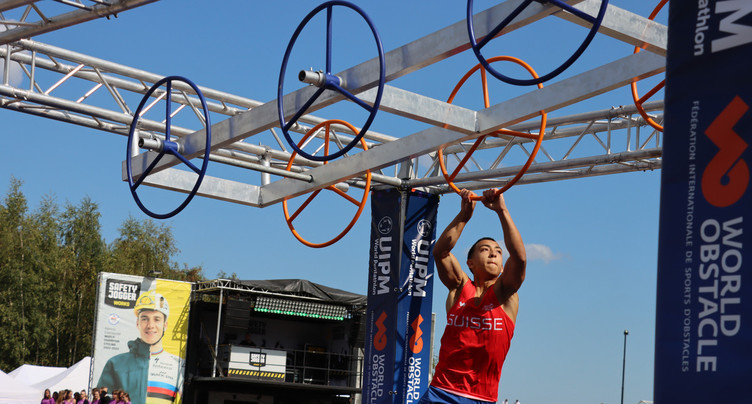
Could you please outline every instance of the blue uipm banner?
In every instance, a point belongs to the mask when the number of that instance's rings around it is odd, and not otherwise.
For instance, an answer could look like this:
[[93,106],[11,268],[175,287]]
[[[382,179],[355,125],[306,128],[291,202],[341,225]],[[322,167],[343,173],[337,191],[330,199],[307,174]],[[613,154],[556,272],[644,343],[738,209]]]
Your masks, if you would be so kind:
[[371,404],[394,403],[394,372],[395,362],[394,347],[396,342],[397,300],[397,292],[399,285],[400,209],[399,192],[374,191],[371,197],[372,213],[366,323],[364,370],[364,380],[362,402]]
[[372,195],[372,216],[365,357],[364,370],[363,402],[371,404],[392,403],[417,403],[428,387],[428,376],[430,372],[430,349],[433,284],[433,266],[432,249],[435,238],[436,217],[438,205],[438,196],[413,191],[408,193],[395,190],[385,191],[374,191]]
[[397,327],[398,334],[395,357],[401,360],[395,373],[396,403],[413,404],[417,403],[428,388],[428,377],[430,373],[431,347],[431,320],[433,293],[434,264],[432,252],[436,231],[436,219],[439,200],[438,196],[415,191],[410,193],[406,204],[400,280],[400,293],[398,298]]
[[752,1],[670,1],[665,107],[665,127],[661,195],[657,298],[654,399],[656,404],[691,403],[750,403],[752,399],[752,326],[752,279],[743,279],[752,262],[752,211],[752,197],[750,193],[750,167],[746,160],[752,160],[748,146],[752,134]]

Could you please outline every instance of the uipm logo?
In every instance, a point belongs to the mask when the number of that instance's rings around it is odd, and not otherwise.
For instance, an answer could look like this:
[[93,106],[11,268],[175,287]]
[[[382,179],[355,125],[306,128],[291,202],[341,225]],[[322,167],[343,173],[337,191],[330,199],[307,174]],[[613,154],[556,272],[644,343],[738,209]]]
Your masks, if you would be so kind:
[[377,226],[378,230],[382,235],[386,235],[392,232],[393,227],[393,223],[392,218],[388,216],[384,216],[378,223]]
[[425,219],[422,219],[418,222],[417,227],[417,231],[420,236],[424,237],[431,235],[432,225],[430,221]]

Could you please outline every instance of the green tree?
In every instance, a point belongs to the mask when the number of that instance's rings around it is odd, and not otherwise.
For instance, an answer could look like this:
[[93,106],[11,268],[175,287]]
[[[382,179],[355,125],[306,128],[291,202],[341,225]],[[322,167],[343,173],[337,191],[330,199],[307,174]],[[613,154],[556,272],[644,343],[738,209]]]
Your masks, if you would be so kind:
[[228,275],[225,271],[221,270],[217,273],[217,278],[219,279],[223,279],[236,280],[234,281],[240,280],[237,274],[238,273],[233,272],[232,274]]
[[97,274],[105,269],[105,265],[108,260],[107,255],[107,246],[101,235],[100,213],[97,205],[88,196],[77,205],[68,204],[62,216],[61,226],[63,246],[73,259],[73,264],[69,286],[65,292],[71,295],[72,305],[70,309],[70,314],[72,330],[71,334],[72,340],[68,348],[68,356],[71,363],[81,358],[79,346],[88,351],[92,341],[90,332],[93,328]]
[[42,201],[38,210],[29,216],[30,227],[35,230],[29,240],[31,269],[28,273],[29,278],[26,288],[29,295],[33,297],[34,304],[27,316],[31,342],[30,348],[31,362],[41,365],[56,365],[59,353],[58,328],[56,327],[58,318],[50,313],[56,313],[58,305],[55,298],[59,293],[57,280],[60,272],[66,270],[66,265],[70,266],[71,260],[65,256],[65,251],[61,248],[60,235],[59,209],[53,197],[45,196]]
[[182,268],[175,262],[171,260],[179,251],[170,226],[164,224],[158,225],[151,219],[138,220],[130,215],[123,223],[119,229],[120,236],[111,244],[112,258],[112,272],[146,276],[155,276],[166,279],[194,282],[204,280],[203,270],[201,266],[191,267],[184,263]]
[[0,325],[0,369],[13,369],[25,363],[53,366],[69,366],[88,355],[92,343],[98,276],[99,272],[113,272],[145,276],[158,272],[161,278],[194,282],[204,280],[202,266],[192,267],[184,263],[181,268],[172,258],[179,252],[176,240],[169,225],[156,225],[151,219],[139,220],[129,216],[119,228],[119,237],[109,246],[101,235],[101,216],[98,205],[87,197],[75,205],[67,203],[63,212],[52,197],[44,196],[37,211],[29,212],[28,202],[21,190],[23,182],[12,177],[8,191],[0,205]]
[[0,327],[0,367],[22,363],[26,358],[29,352],[27,345],[28,335],[27,325],[28,321],[26,317],[27,303],[24,293],[24,284],[29,282],[26,276],[27,257],[25,241],[27,237],[27,229],[26,216],[28,208],[27,200],[21,191],[22,182],[12,177],[7,195],[0,207],[0,284],[2,288],[0,292],[0,323],[4,326]]
[[155,271],[161,274],[170,273],[171,267],[170,259],[173,255],[179,252],[170,227],[166,225],[157,225],[150,219],[138,220],[130,216],[124,222],[119,229],[120,236],[112,243],[113,261],[115,265],[114,272],[145,276]]
[[189,267],[186,263],[183,263],[183,268],[175,273],[175,277],[169,278],[168,279],[180,280],[188,282],[196,282],[205,281],[206,279],[204,275],[202,266],[193,267]]

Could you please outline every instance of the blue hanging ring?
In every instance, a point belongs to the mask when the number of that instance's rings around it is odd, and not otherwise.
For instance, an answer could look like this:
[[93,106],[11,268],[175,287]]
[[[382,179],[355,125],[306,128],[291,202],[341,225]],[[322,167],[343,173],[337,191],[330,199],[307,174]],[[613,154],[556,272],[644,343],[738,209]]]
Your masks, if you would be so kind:
[[[126,154],[126,164],[129,188],[136,203],[143,212],[156,219],[165,219],[174,216],[185,208],[197,192],[205,175],[208,166],[211,144],[211,127],[207,104],[203,95],[196,85],[188,79],[178,76],[168,76],[155,83],[144,96],[134,114],[129,133]],[[201,102],[205,119],[206,131],[206,142],[203,163],[200,169],[181,154],[177,143],[170,140],[171,124],[171,94],[173,81],[181,81],[191,86],[198,96]],[[192,190],[181,204],[174,210],[164,214],[152,212],[141,201],[136,191],[143,181],[152,171],[165,154],[170,154],[176,157],[197,174],[198,178]],[[132,171],[132,158],[131,153],[133,142],[135,138],[137,124],[142,110],[152,93],[164,84],[167,84],[166,95],[166,106],[165,137],[158,155],[142,173],[138,179],[134,181]],[[139,146],[142,146],[143,141],[139,139]]]
[[[353,148],[368,130],[378,111],[383,93],[385,81],[385,59],[381,39],[372,21],[362,9],[351,3],[344,1],[329,1],[320,5],[310,12],[300,23],[287,46],[280,71],[278,86],[277,103],[280,126],[284,136],[291,148],[300,155],[310,160],[317,161],[330,161],[343,155]],[[379,79],[377,92],[373,105],[369,105],[344,88],[339,77],[333,75],[331,70],[332,48],[332,11],[334,6],[341,6],[349,8],[361,15],[368,25],[374,37],[378,50],[379,64]],[[301,149],[289,134],[289,129],[305,114],[307,110],[326,89],[339,92],[347,98],[368,111],[369,115],[360,130],[351,141],[341,149],[329,155],[317,156],[307,153]],[[326,72],[302,72],[298,75],[300,80],[313,84],[319,87],[312,97],[288,120],[284,116],[283,96],[284,78],[290,54],[299,35],[307,23],[318,13],[326,8]]]
[[468,0],[467,7],[467,22],[468,32],[472,49],[476,57],[486,70],[498,79],[509,84],[524,86],[527,85],[536,85],[549,80],[555,77],[565,70],[578,59],[588,46],[599,29],[606,11],[608,4],[608,0],[602,0],[598,14],[595,18],[559,0],[535,0],[539,2],[547,2],[557,6],[566,11],[571,13],[592,24],[592,26],[588,34],[577,50],[562,64],[551,72],[534,79],[517,79],[506,76],[494,69],[487,63],[486,59],[481,53],[481,49],[492,39],[497,35],[534,0],[525,0],[497,26],[486,35],[480,42],[476,41],[473,22],[473,0]]

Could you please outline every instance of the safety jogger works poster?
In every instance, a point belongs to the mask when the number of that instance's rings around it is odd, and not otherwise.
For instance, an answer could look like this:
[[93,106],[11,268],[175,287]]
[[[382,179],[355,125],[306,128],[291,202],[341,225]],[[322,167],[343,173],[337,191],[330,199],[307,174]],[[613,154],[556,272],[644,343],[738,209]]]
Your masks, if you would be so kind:
[[752,1],[695,0],[670,2],[665,107],[665,130],[661,193],[654,396],[656,404],[684,403],[751,403],[752,395],[752,277],[748,273],[752,264],[752,191],[750,187],[752,121]]
[[109,396],[116,390],[127,392],[133,404],[181,403],[188,324],[189,305],[192,287],[191,283],[111,273],[100,273],[98,286],[93,359],[90,387],[107,387]]

